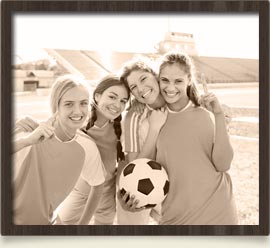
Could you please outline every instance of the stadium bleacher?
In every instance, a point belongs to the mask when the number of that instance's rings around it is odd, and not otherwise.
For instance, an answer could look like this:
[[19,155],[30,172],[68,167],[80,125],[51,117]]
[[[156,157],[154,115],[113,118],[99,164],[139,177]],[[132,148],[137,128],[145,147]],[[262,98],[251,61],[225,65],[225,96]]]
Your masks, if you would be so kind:
[[[128,52],[119,52],[101,53],[96,51],[76,50],[48,49],[46,51],[71,73],[77,73],[83,75],[87,80],[92,81],[98,80],[109,72],[119,71],[123,64],[128,61],[137,56],[144,56],[153,59],[160,57],[160,54],[149,54],[145,53],[141,54]],[[228,58],[197,56],[192,56],[193,60],[195,64],[197,77],[199,82],[202,74],[203,74],[209,83],[222,83],[245,82],[258,82],[259,68],[259,61],[255,59]]]

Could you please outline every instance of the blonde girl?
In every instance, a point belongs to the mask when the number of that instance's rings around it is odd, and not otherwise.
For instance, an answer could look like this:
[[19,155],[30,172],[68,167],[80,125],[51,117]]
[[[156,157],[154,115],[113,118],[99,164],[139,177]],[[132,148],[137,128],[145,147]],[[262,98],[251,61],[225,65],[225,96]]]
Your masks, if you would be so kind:
[[53,117],[49,119],[46,123],[42,123],[31,133],[19,132],[20,137],[15,137],[14,144],[13,192],[13,220],[15,225],[48,225],[53,223],[53,215],[54,211],[67,196],[74,187],[78,179],[91,187],[91,191],[88,195],[88,198],[80,216],[74,224],[87,224],[94,213],[102,194],[103,184],[105,180],[103,165],[96,144],[85,134],[79,130],[88,116],[89,95],[88,90],[84,83],[70,75],[66,75],[58,78],[52,86],[50,99],[51,109]]

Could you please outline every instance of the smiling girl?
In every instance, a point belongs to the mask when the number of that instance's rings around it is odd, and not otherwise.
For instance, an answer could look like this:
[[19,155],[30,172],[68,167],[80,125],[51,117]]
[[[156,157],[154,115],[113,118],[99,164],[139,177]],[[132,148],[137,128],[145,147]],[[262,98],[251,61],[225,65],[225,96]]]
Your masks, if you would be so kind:
[[[113,224],[116,212],[116,202],[115,198],[116,192],[116,164],[124,159],[124,154],[122,150],[122,146],[120,139],[122,131],[121,128],[121,114],[124,110],[129,97],[129,90],[119,79],[116,75],[111,74],[100,80],[93,93],[93,101],[91,104],[90,118],[86,126],[82,128],[82,131],[92,138],[96,143],[106,170],[106,181],[104,184],[102,195],[97,209],[94,215],[94,224],[100,224],[104,225]],[[64,202],[57,208],[58,218],[56,224],[73,224],[77,223],[81,216],[91,192],[92,192],[91,187],[80,178],[70,194]],[[24,130],[33,131],[38,125],[34,120],[28,117],[17,122],[15,128]]]
[[[121,79],[127,86],[136,100],[145,105],[143,112],[137,112],[136,110],[130,109],[127,114],[124,121],[124,150],[126,153],[126,162],[130,162],[138,158],[150,158],[155,159],[155,154],[156,150],[155,146],[158,135],[167,117],[167,112],[164,106],[165,102],[160,92],[157,75],[150,65],[151,63],[145,59],[138,59],[127,62],[122,69]],[[137,206],[138,202],[133,195],[130,196],[128,191],[123,195],[121,195],[119,190],[118,195],[118,205],[117,214],[118,224],[125,225],[145,225],[149,224],[150,218],[150,213],[151,209],[138,209]],[[120,175],[122,167],[118,171],[118,175]]]
[[89,96],[87,87],[80,81],[69,75],[60,77],[55,82],[52,87],[50,100],[53,117],[49,119],[46,123],[41,123],[31,134],[20,133],[21,137],[15,138],[14,145],[13,192],[14,199],[13,210],[13,220],[15,225],[48,225],[53,223],[53,212],[71,191],[78,179],[91,188],[91,193],[85,205],[79,218],[75,224],[84,224],[88,223],[96,208],[102,193],[103,185],[105,179],[103,165],[96,144],[85,134],[78,130],[83,124],[88,114]]
[[233,156],[233,151],[229,140],[229,136],[226,129],[225,118],[222,109],[218,100],[213,93],[208,93],[202,96],[200,101],[194,78],[194,68],[191,59],[186,55],[178,53],[167,53],[162,59],[159,72],[161,93],[167,104],[169,113],[167,120],[162,129],[157,141],[157,155],[156,160],[164,166],[168,173],[170,184],[170,189],[167,197],[162,205],[162,216],[160,224],[173,225],[233,225],[237,224],[236,208],[233,195],[231,178],[227,171],[229,170]]
[[[124,110],[129,97],[129,89],[121,82],[117,76],[113,75],[108,75],[100,81],[93,93],[93,100],[90,118],[86,126],[83,130],[85,133],[94,139],[100,152],[107,174],[101,199],[97,209],[94,215],[94,224],[99,225],[104,225],[113,224],[116,212],[116,164],[124,159],[124,154],[122,150],[122,146],[120,141],[121,133],[121,114]],[[69,196],[61,205],[59,216],[63,224],[73,224],[79,219],[85,206],[91,187],[80,178]]]

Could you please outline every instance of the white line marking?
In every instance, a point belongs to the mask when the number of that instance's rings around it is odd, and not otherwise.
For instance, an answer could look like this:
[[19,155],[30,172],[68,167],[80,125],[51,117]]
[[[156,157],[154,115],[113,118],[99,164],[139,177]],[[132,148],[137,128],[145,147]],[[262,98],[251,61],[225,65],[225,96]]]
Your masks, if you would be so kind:
[[231,135],[229,136],[235,139],[241,140],[252,141],[258,142],[259,140],[259,138],[255,138],[240,136],[235,135]]

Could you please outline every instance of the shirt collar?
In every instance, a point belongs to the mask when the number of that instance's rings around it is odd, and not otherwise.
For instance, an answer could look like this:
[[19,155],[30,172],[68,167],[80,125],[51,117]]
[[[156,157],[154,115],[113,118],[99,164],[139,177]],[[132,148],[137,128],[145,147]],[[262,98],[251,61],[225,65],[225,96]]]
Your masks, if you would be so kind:
[[184,111],[192,105],[192,103],[193,102],[189,101],[184,108],[179,111],[174,111],[170,109],[169,109],[168,105],[167,108],[169,112],[170,113],[180,113]]

